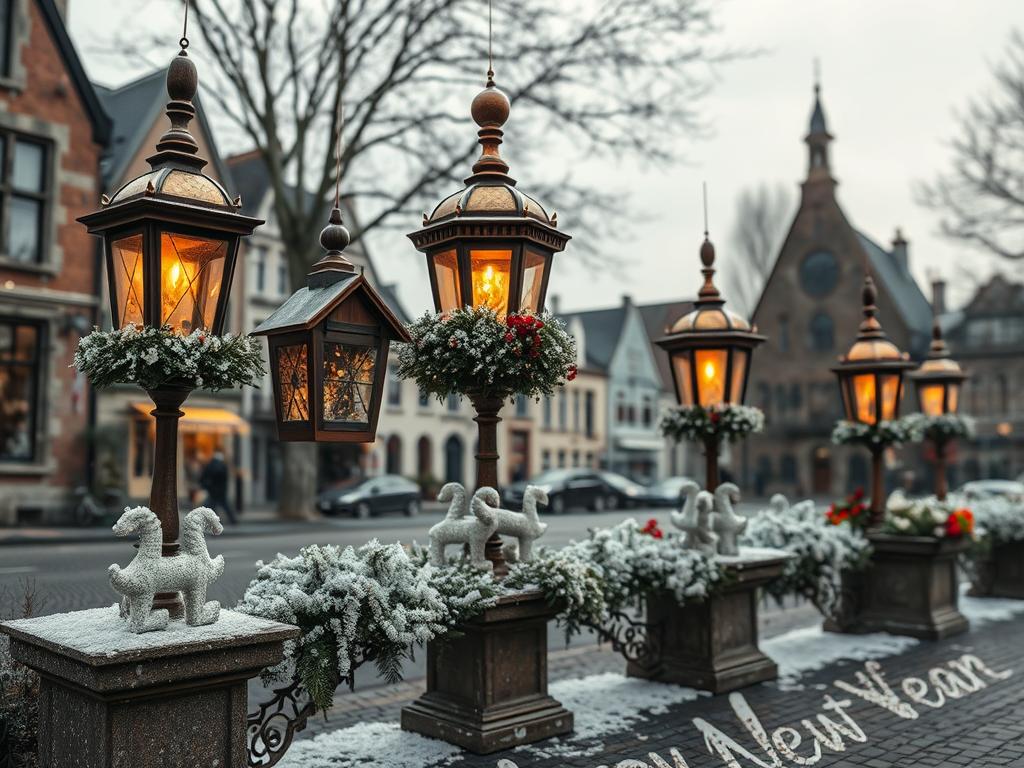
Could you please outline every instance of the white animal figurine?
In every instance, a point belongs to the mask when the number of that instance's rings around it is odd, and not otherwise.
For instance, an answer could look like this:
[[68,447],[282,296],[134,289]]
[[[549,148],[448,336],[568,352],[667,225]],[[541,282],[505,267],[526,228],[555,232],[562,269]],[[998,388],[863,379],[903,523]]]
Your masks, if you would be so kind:
[[[445,547],[451,544],[468,544],[471,564],[482,570],[493,570],[493,563],[485,558],[485,544],[497,527],[497,521],[493,509],[484,505],[470,505],[472,514],[465,516],[453,516],[456,506],[453,502],[445,518],[430,528],[428,534],[430,542],[430,561],[432,565],[440,566],[445,564]],[[455,500],[457,493],[453,488],[451,499]]]
[[112,529],[119,537],[137,533],[140,538],[138,553],[125,569],[113,563],[108,570],[111,587],[124,596],[122,614],[127,613],[128,629],[136,633],[165,629],[170,618],[166,609],[152,610],[154,595],[161,592],[183,592],[185,617],[188,626],[198,626],[215,623],[219,617],[220,602],[205,600],[208,588],[224,571],[223,556],[210,559],[203,532],[221,534],[223,528],[216,514],[210,508],[200,507],[188,513],[182,523],[181,552],[175,557],[162,557],[162,529],[158,517],[145,506],[125,510]]
[[719,485],[714,494],[714,512],[712,528],[718,537],[718,553],[727,556],[735,556],[739,554],[738,537],[745,531],[748,521],[746,517],[735,514],[732,504],[740,501],[740,490],[735,484],[727,482]]
[[685,526],[695,527],[697,523],[696,504],[697,495],[700,491],[699,485],[693,481],[686,481],[680,487],[679,496],[686,499],[681,511],[672,510],[670,514],[671,520],[674,525],[681,530],[686,530]]
[[547,523],[540,522],[537,506],[538,502],[546,504],[548,500],[547,493],[541,488],[528,485],[524,492],[521,513],[499,508],[500,498],[496,490],[489,487],[480,488],[474,494],[470,506],[474,508],[478,505],[484,506],[494,514],[497,522],[496,532],[500,535],[514,537],[517,543],[515,547],[503,547],[503,552],[510,562],[527,562],[531,560],[533,542],[542,535],[548,527]]
[[466,516],[469,512],[466,490],[462,484],[457,482],[449,482],[444,485],[438,493],[437,500],[442,503],[446,502],[450,502],[447,514],[445,519],[457,519]]
[[783,514],[790,510],[790,503],[785,495],[777,493],[770,498],[769,507],[772,512]]
[[708,491],[698,491],[694,508],[687,518],[679,522],[673,521],[684,533],[683,548],[698,551],[707,556],[712,557],[717,553],[717,536],[711,529],[711,518],[714,506],[714,497]]

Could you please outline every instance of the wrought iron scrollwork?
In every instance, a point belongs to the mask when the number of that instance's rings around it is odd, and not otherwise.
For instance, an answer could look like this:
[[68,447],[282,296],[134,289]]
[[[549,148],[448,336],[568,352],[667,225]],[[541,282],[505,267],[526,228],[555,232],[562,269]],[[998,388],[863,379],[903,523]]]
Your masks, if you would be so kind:
[[304,729],[310,716],[315,713],[316,708],[300,680],[296,677],[287,685],[273,689],[273,697],[248,715],[247,728],[248,766],[252,768],[268,768],[275,765],[284,755],[290,746],[296,733]]
[[646,665],[658,657],[660,650],[660,639],[662,624],[650,624],[642,617],[635,617],[623,611],[616,611],[609,614],[608,618],[601,624],[593,627],[602,640],[608,641],[615,652],[619,653],[628,661],[642,665]]

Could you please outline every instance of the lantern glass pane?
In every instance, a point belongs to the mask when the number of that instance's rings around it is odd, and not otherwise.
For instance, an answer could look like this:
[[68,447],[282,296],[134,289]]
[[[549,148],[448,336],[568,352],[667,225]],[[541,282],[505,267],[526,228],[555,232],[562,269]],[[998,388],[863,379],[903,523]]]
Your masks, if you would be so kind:
[[325,422],[369,423],[370,418],[377,351],[376,347],[327,341],[324,345],[324,366],[322,416]]
[[475,249],[470,252],[470,260],[472,287],[472,304],[473,308],[484,307],[492,309],[500,316],[507,315],[512,254],[512,250],[479,250]]
[[433,258],[434,272],[441,312],[448,312],[462,307],[458,266],[455,249],[435,254]]
[[944,392],[945,388],[942,383],[918,384],[918,394],[922,413],[929,416],[935,416],[942,415],[944,411]]
[[733,404],[742,404],[749,357],[749,352],[745,349],[734,349],[732,353],[732,369],[730,386],[731,390],[729,398],[729,402]]
[[855,421],[867,424],[873,424],[877,422],[876,409],[876,382],[874,373],[866,373],[853,376],[851,385],[854,402],[854,409],[853,416]]
[[692,387],[690,356],[688,351],[670,353],[675,377],[677,393],[677,399],[680,406],[692,406],[694,402]]
[[161,323],[169,325],[175,330],[187,333],[197,329],[210,329],[213,325],[221,292],[228,248],[228,241],[198,237],[164,231],[161,235]]
[[112,271],[114,286],[115,320],[122,328],[129,324],[143,324],[144,272],[143,237],[140,232],[113,241],[111,245],[111,258],[109,266]]
[[286,422],[309,421],[308,347],[305,343],[278,347],[276,364],[278,369],[278,399],[282,421]]
[[852,404],[850,394],[852,386],[851,380],[846,377],[839,377],[839,386],[842,400],[844,417],[847,420],[855,420],[855,409]]
[[892,420],[896,418],[899,402],[898,398],[899,394],[901,377],[897,374],[886,374],[879,376],[881,389],[881,416],[883,420]]
[[542,309],[541,302],[541,294],[546,264],[546,258],[544,254],[528,249],[525,254],[524,270],[522,281],[522,287],[519,311],[536,313]]
[[960,382],[952,382],[948,384],[948,394],[947,413],[956,413],[958,409],[958,405],[960,386]]
[[726,385],[727,349],[697,349],[695,353],[695,361],[699,404],[705,407],[721,405],[725,401]]

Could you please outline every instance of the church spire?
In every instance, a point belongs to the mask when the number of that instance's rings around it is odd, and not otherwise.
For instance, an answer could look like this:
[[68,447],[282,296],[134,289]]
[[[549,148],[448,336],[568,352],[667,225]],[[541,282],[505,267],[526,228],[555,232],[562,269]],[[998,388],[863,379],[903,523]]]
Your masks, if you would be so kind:
[[822,179],[833,181],[829,166],[828,147],[833,137],[828,131],[825,115],[821,101],[821,92],[819,63],[816,58],[814,65],[814,99],[808,133],[805,138],[809,151],[808,181]]

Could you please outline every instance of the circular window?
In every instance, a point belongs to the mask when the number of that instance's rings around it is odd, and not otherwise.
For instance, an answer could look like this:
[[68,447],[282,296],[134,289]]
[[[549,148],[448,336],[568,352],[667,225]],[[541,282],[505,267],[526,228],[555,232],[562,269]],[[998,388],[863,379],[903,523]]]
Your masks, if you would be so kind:
[[835,257],[831,252],[824,250],[811,251],[800,264],[800,282],[803,289],[808,295],[815,297],[821,297],[831,293],[838,283],[839,275],[839,266]]

